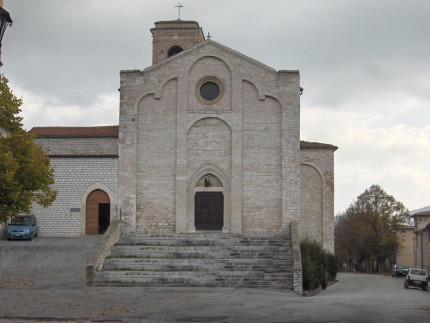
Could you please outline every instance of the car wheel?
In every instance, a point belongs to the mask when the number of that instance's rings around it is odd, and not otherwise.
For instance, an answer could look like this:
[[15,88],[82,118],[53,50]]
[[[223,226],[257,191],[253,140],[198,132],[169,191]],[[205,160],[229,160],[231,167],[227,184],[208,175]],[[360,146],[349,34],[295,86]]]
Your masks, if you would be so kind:
[[405,281],[404,286],[404,288],[408,289],[408,287],[409,287],[407,283]]
[[30,242],[33,238],[33,234],[30,234],[29,240]]

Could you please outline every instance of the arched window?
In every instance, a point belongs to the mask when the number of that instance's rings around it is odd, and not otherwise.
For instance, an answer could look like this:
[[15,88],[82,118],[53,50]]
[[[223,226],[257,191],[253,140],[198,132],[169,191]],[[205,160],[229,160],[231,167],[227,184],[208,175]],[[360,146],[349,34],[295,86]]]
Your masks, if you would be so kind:
[[176,46],[172,46],[169,50],[168,53],[168,57],[171,57],[183,51],[183,47],[182,49],[180,46],[174,45]]

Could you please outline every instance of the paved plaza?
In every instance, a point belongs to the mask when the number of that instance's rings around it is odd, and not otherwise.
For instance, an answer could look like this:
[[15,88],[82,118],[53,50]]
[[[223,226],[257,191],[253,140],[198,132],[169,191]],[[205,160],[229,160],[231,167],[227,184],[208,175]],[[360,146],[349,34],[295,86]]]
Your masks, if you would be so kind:
[[358,274],[339,274],[339,281],[314,297],[301,297],[288,290],[192,287],[188,288],[159,287],[101,287],[89,288],[85,287],[85,260],[101,236],[87,236],[82,238],[59,239],[55,238],[39,238],[32,241],[2,241],[1,261],[0,322],[35,322],[39,321],[60,322],[257,322],[422,322],[430,320],[430,293],[415,289],[404,290],[401,277],[396,279],[389,276]]

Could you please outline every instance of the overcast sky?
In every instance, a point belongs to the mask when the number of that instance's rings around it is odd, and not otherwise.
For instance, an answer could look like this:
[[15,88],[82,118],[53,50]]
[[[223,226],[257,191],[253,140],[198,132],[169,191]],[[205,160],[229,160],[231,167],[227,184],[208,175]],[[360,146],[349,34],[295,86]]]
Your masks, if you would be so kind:
[[[368,187],[376,183],[412,211],[430,204],[430,0],[264,0],[182,0],[181,19],[198,21],[205,34],[210,32],[212,39],[276,69],[299,69],[304,93],[301,97],[301,139],[329,143],[339,147],[335,154],[335,213],[342,212]],[[1,71],[9,80],[14,93],[24,99],[23,113],[25,129],[30,129],[34,126],[85,126],[118,124],[119,92],[119,70],[142,69],[151,65],[152,46],[150,29],[155,21],[178,19],[177,0],[4,0],[4,8],[9,11],[14,22],[12,27],[7,29],[3,41]]]

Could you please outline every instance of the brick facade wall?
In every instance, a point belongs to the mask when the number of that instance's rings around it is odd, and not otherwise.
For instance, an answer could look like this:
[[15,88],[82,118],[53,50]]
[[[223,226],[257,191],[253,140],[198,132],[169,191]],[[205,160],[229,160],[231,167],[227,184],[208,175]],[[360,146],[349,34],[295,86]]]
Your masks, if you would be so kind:
[[[111,197],[115,197],[111,201],[111,211],[116,203],[115,199],[117,187],[117,158],[51,158],[51,164],[55,170],[55,182],[52,188],[58,191],[57,198],[51,206],[44,208],[36,204],[33,205],[32,212],[36,215],[38,222],[40,236],[79,236],[84,234],[85,226],[85,197],[92,191],[91,187],[107,190]],[[115,215],[111,212],[111,219]]]
[[176,126],[177,110],[176,106],[177,94],[177,80],[170,80],[163,89],[163,100],[155,100],[153,95],[148,95],[139,103],[138,110],[137,143],[137,182],[136,203],[138,216],[136,226],[137,231],[144,232],[151,232],[170,233],[175,232],[175,190],[176,146]]
[[281,132],[282,128],[281,121],[281,108],[278,102],[270,98],[259,102],[257,89],[250,83],[244,81],[243,86],[243,188],[242,208],[243,212],[243,233],[279,232],[282,227],[282,186],[281,163],[282,153]]
[[[203,170],[217,175],[223,183],[223,191],[225,198],[224,225],[226,232],[277,232],[288,230],[290,221],[300,219],[300,141],[299,75],[297,71],[276,71],[256,61],[213,42],[208,41],[174,57],[141,71],[135,70],[121,72],[119,144],[119,203],[129,230],[146,231],[155,233],[168,231],[179,232],[193,232],[193,198],[195,181]],[[222,84],[221,98],[213,104],[207,104],[198,96],[198,83],[206,77],[216,78]],[[167,148],[162,153],[165,158],[164,170],[156,161],[162,145]],[[175,187],[162,178],[171,178],[172,174],[176,176]],[[141,180],[153,173],[152,181],[142,185]],[[165,205],[157,205],[156,196],[161,196]],[[177,164],[168,171],[173,162]],[[166,223],[175,224],[175,228]]]
[[325,249],[334,252],[334,151],[329,149],[303,149],[301,153],[301,219],[299,223],[299,234],[301,239],[307,237],[319,241]]
[[323,240],[322,230],[323,218],[323,199],[322,180],[321,176],[317,170],[311,166],[305,165],[301,165],[301,220],[299,223],[299,228],[301,237],[306,237],[310,239],[315,240],[322,244]]

